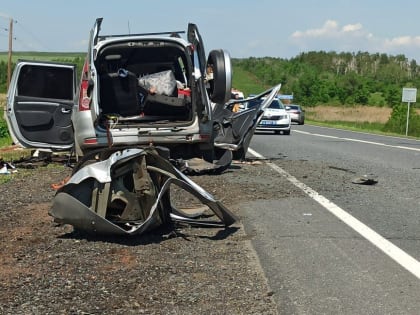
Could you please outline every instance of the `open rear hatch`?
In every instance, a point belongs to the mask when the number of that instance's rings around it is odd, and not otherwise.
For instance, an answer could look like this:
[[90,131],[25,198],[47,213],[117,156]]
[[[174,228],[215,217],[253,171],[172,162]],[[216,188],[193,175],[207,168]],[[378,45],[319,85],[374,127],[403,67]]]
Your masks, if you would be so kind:
[[191,65],[184,47],[175,41],[170,41],[155,40],[151,38],[139,41],[121,42],[116,42],[108,44],[99,51],[95,64],[98,73],[99,93],[99,107],[101,111],[100,124],[104,124],[111,122],[117,126],[146,126],[154,123],[176,125],[183,125],[190,124],[194,117],[192,97],[190,88],[192,83]]

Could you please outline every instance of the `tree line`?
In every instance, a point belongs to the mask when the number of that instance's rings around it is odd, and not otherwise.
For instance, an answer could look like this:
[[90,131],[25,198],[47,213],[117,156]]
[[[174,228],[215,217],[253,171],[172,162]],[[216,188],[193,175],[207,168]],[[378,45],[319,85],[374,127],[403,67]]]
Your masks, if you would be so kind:
[[348,53],[342,53],[318,51],[304,52],[293,58],[287,59],[268,57],[259,58],[233,59],[233,66],[252,74],[253,79],[258,81],[262,86],[268,87],[279,83],[283,84],[281,90],[283,94],[293,94],[295,100],[305,106],[315,106],[320,104],[339,105],[354,105],[387,106],[391,107],[401,104],[402,87],[415,87],[420,86],[420,68],[415,60],[409,60],[403,55],[371,54],[366,52]]

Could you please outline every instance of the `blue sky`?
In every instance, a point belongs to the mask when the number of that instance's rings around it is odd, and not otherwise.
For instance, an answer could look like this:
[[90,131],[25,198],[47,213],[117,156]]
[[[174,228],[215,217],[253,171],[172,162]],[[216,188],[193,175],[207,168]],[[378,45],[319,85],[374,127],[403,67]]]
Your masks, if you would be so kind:
[[189,21],[197,24],[205,42],[205,48],[208,53],[211,49],[224,48],[235,58],[258,57],[266,56],[284,58],[296,57],[301,52],[324,50],[322,51],[350,52],[367,51],[371,53],[384,53],[392,55],[403,54],[408,58],[420,61],[420,0],[398,1],[370,0],[291,0],[287,1],[277,0],[223,0],[200,1],[196,0],[177,1],[169,0],[124,0],[116,1],[94,0],[75,0],[71,1],[49,0],[0,0],[0,51],[7,51],[9,19],[14,18],[14,33],[13,49],[17,51],[27,50],[46,51],[86,51],[89,31],[97,17],[103,17],[102,33],[134,33],[185,30]]

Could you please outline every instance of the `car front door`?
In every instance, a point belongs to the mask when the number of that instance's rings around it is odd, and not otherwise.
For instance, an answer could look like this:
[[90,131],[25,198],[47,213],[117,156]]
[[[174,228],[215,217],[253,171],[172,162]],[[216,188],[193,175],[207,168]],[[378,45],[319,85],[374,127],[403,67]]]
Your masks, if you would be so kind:
[[[214,110],[214,115],[215,129],[217,132],[215,139],[215,146],[219,148],[233,151],[233,157],[236,159],[244,159],[257,125],[261,119],[265,108],[269,106],[274,98],[280,90],[281,84],[278,85],[271,88],[260,94],[245,100],[233,101],[224,105],[222,104],[217,104]],[[230,108],[233,103],[244,103],[254,101],[259,105],[237,112],[233,112]]]
[[74,140],[71,119],[74,102],[74,97],[76,84],[75,73],[75,65],[34,61],[19,61],[16,65],[8,92],[5,116],[11,136],[15,143],[27,148],[49,149],[55,151],[69,150],[72,146]]
[[192,23],[188,23],[188,41],[194,45],[195,52],[197,53],[198,61],[199,62],[194,65],[199,68],[201,75],[205,74],[206,61],[206,57],[204,48],[203,41],[196,25]]

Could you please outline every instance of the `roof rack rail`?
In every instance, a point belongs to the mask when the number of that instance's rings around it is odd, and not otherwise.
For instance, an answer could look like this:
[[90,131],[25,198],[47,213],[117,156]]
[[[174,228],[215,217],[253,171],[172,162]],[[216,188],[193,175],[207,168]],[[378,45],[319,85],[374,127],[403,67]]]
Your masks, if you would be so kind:
[[101,35],[97,37],[101,40],[103,40],[107,38],[120,37],[139,36],[147,36],[158,35],[162,35],[185,34],[185,31],[174,31],[170,32],[159,32],[147,33],[129,34],[111,35]]

